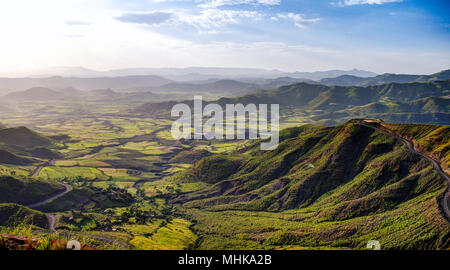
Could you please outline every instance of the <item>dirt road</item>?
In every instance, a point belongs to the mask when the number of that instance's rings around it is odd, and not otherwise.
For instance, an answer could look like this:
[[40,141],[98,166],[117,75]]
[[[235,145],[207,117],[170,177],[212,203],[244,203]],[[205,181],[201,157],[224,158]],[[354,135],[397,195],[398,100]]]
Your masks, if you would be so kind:
[[35,203],[30,205],[27,205],[27,207],[32,208],[40,207],[41,206],[49,203],[63,196],[69,192],[72,191],[73,187],[65,183],[61,183],[64,185],[65,189],[66,190],[49,198],[40,202]]
[[40,165],[40,166],[36,168],[34,172],[32,173],[31,177],[35,178],[36,177],[38,176],[42,169],[46,166],[48,165]]
[[438,161],[428,156],[423,153],[416,150],[412,141],[410,141],[397,135],[378,128],[371,125],[367,123],[362,120],[361,119],[358,123],[365,126],[376,130],[387,135],[394,137],[404,143],[410,151],[421,156],[427,160],[432,164],[434,168],[447,182],[447,189],[443,199],[441,203],[446,217],[450,223],[450,211],[449,207],[450,197],[450,177],[442,169]]
[[45,215],[48,220],[49,224],[49,228],[51,232],[55,232],[56,216],[53,214],[45,214]]

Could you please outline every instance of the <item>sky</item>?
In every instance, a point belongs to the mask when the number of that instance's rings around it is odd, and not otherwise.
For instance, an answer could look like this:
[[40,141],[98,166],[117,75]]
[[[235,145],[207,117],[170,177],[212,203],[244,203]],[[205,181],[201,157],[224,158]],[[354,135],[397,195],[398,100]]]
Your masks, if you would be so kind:
[[131,0],[127,1],[111,0],[15,0],[0,2],[0,74],[12,74],[54,67],[78,66],[98,70],[144,67],[182,67],[195,66],[218,67],[240,67],[274,69],[285,71],[312,71],[336,69],[360,69],[381,73],[385,72],[427,74],[450,68],[450,1],[426,0]]

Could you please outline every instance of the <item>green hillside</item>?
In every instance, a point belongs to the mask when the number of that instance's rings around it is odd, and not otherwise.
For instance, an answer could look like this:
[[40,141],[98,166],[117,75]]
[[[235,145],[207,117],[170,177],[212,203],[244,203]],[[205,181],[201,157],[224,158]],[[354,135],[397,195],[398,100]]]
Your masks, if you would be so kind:
[[446,97],[447,98],[432,97],[429,97],[421,99],[411,102],[411,105],[416,107],[418,111],[419,110],[422,110],[428,112],[449,112],[450,110],[450,98]]
[[433,81],[442,80],[446,80],[450,79],[450,70],[444,70],[437,73],[430,75],[425,75],[421,76],[416,80],[419,81]]
[[187,150],[179,153],[169,161],[176,163],[190,164],[195,163],[199,161],[203,158],[211,155],[211,152],[208,151],[203,149],[196,149],[192,150]]
[[52,196],[65,190],[64,186],[58,183],[50,181],[36,180],[27,178],[23,178],[19,179],[11,176],[0,176],[0,203],[17,203],[21,204],[26,205],[38,202],[48,198]]
[[382,101],[368,104],[363,106],[359,106],[351,109],[345,111],[356,113],[360,115],[371,113],[410,113],[418,112],[427,113],[446,113],[450,111],[450,98],[432,97],[428,97],[408,102],[388,101]]
[[47,146],[51,144],[51,140],[25,127],[17,127],[13,128],[0,129],[0,143],[28,148],[36,147]]
[[25,165],[34,163],[34,161],[30,159],[21,157],[7,151],[1,150],[0,148],[0,164],[8,164],[21,165]]
[[430,125],[395,124],[381,123],[383,127],[401,136],[412,140],[416,148],[428,154],[428,155],[441,162],[441,165],[446,172],[450,174],[450,126]]
[[388,73],[380,75],[373,77],[360,77],[348,75],[344,75],[334,78],[327,78],[320,80],[321,84],[329,85],[348,86],[365,86],[386,84],[393,83],[399,83],[422,82],[430,82],[442,80],[450,80],[450,70],[445,70],[431,75],[420,75],[398,74],[394,74]]
[[[331,125],[343,123],[355,117],[368,118],[382,118],[388,121],[396,122],[423,123],[450,124],[449,106],[450,80],[446,81],[401,83],[393,83],[366,87],[348,86],[330,86],[302,83],[294,84],[267,91],[260,91],[240,97],[232,98],[222,98],[212,102],[220,104],[223,108],[228,104],[279,104],[283,116],[293,110],[307,122],[312,123],[320,123]],[[165,102],[161,103],[147,103],[137,108],[137,112],[160,117],[169,117],[171,108],[178,102]],[[189,100],[182,102],[193,107],[193,101]],[[211,102],[203,102],[207,104]]]
[[[450,226],[439,210],[437,198],[441,198],[446,188],[446,184],[427,161],[411,153],[406,147],[389,136],[352,122],[335,127],[305,126],[284,130],[281,135],[282,141],[277,150],[261,153],[258,145],[244,153],[236,153],[231,156],[207,157],[186,172],[180,174],[175,177],[193,182],[202,181],[210,184],[207,188],[172,199],[176,203],[181,203],[188,214],[198,222],[195,229],[205,236],[199,248],[237,248],[248,247],[271,248],[318,248],[322,247],[361,248],[369,239],[377,239],[387,248],[450,248]],[[204,168],[213,168],[216,182],[207,177],[197,177]],[[233,164],[238,159],[240,164],[226,167],[222,164]]]
[[435,124],[450,125],[450,117],[449,113],[450,109],[450,99],[447,97],[427,97],[407,102],[403,102],[391,100],[384,100],[377,102],[370,103],[366,105],[358,106],[353,106],[347,109],[339,110],[332,112],[328,112],[318,113],[310,118],[317,121],[330,120],[335,123],[342,122],[354,118],[379,118],[388,122],[425,123],[430,123]]
[[48,224],[47,218],[45,217],[44,213],[16,204],[10,203],[0,203],[0,226],[13,226],[21,223],[25,221],[25,220],[31,224],[38,226],[42,228],[47,228]]
[[282,105],[301,106],[305,106],[312,109],[328,109],[338,107],[345,107],[350,105],[359,106],[385,99],[388,99],[405,102],[428,97],[438,97],[450,94],[450,81],[439,81],[430,83],[408,83],[404,84],[394,83],[389,84],[365,87],[344,87],[334,86],[312,85],[305,83],[301,83],[288,86],[284,86],[274,90],[268,91],[262,91],[255,94],[233,99],[223,99],[219,100],[219,104],[251,103],[249,102],[265,104],[276,103]]

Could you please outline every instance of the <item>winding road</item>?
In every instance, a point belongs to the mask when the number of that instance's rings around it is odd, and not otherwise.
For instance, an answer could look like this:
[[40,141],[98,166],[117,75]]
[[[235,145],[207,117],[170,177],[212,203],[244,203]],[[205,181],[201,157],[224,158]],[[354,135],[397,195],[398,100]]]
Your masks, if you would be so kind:
[[442,169],[438,161],[428,156],[423,153],[416,150],[412,141],[408,140],[393,133],[388,132],[379,128],[373,126],[369,124],[363,120],[358,120],[357,122],[362,125],[373,129],[382,133],[393,137],[403,142],[411,152],[419,155],[427,160],[432,164],[434,168],[447,182],[447,189],[441,202],[444,213],[448,221],[450,222],[450,211],[449,207],[450,197],[450,177]]
[[48,220],[49,224],[49,228],[51,232],[55,232],[56,230],[55,231],[56,219],[56,215],[52,214],[45,214],[45,215]]
[[32,173],[31,177],[36,178],[39,174],[41,171],[46,165],[40,165],[40,167],[39,165],[33,173]]
[[30,205],[26,205],[27,207],[32,208],[36,208],[49,203],[63,196],[74,189],[69,185],[65,183],[62,183],[64,185],[65,189],[66,190],[53,196],[40,202],[35,203]]
[[[27,207],[32,208],[36,208],[49,203],[63,196],[74,189],[69,185],[65,183],[62,183],[66,190],[53,196],[40,202],[35,203],[30,205],[27,205]],[[48,221],[49,225],[49,229],[51,232],[55,232],[56,217],[54,214],[46,213],[45,215]]]

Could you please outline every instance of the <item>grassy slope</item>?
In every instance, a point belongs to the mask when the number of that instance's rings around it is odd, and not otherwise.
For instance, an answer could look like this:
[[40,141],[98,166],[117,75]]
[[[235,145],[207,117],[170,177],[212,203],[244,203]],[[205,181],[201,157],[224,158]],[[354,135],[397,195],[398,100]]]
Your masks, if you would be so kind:
[[397,124],[381,123],[384,127],[400,135],[413,141],[416,148],[427,153],[436,159],[441,161],[441,165],[449,175],[450,172],[450,126],[430,125],[423,125],[401,124]]
[[0,130],[0,143],[11,145],[16,145],[27,148],[30,147],[47,146],[51,144],[51,141],[47,138],[36,133],[25,127],[19,127],[15,128],[8,128]]
[[3,150],[0,149],[0,164],[6,164],[21,165],[25,165],[34,163],[36,161],[34,161],[30,159],[21,157],[14,154],[10,152]]
[[[281,135],[283,141],[277,150],[261,153],[256,148],[232,158],[242,159],[240,167],[232,171],[227,178],[200,191],[181,196],[174,202],[183,203],[189,215],[199,223],[194,227],[202,237],[200,248],[310,248],[363,248],[369,239],[378,239],[385,248],[450,248],[450,226],[439,211],[437,200],[445,192],[446,184],[426,161],[408,151],[405,147],[388,136],[365,127],[349,123],[333,128],[306,126],[283,131]],[[180,177],[196,181],[205,179],[195,178],[195,166]],[[203,160],[214,163],[216,159],[210,158]],[[204,167],[215,167],[219,164],[211,164]]]
[[37,133],[25,127],[16,127],[14,128],[8,128],[0,129],[0,150],[5,152],[0,153],[0,163],[7,164],[14,164],[21,165],[36,162],[38,160],[20,160],[20,157],[14,157],[14,155],[47,159],[59,158],[60,154],[56,153],[48,148],[56,148],[53,140]]
[[44,213],[34,210],[28,208],[17,204],[9,203],[0,203],[0,226],[8,226],[15,225],[22,222],[26,219],[28,219],[29,223],[43,228],[46,228],[48,224],[47,218],[45,217]]
[[16,203],[25,204],[25,205],[38,202],[60,192],[64,191],[64,186],[58,183],[51,181],[46,181],[23,178],[20,180],[14,177],[8,176],[0,176],[0,203],[10,203],[12,202]]

